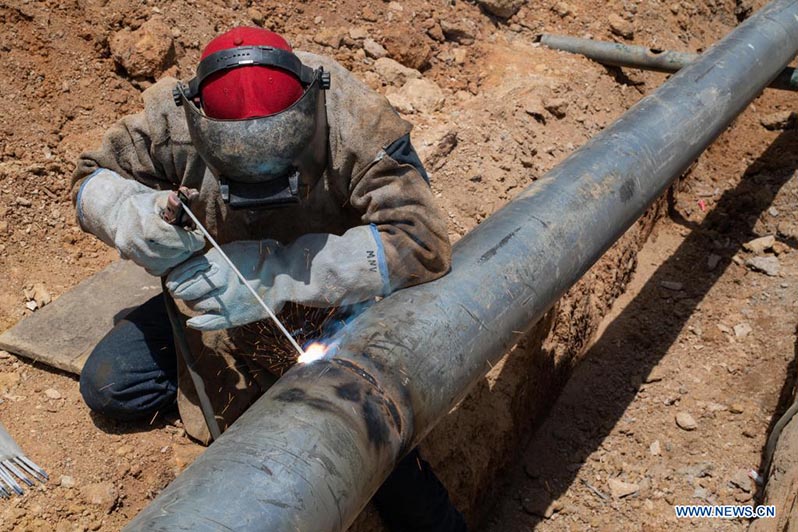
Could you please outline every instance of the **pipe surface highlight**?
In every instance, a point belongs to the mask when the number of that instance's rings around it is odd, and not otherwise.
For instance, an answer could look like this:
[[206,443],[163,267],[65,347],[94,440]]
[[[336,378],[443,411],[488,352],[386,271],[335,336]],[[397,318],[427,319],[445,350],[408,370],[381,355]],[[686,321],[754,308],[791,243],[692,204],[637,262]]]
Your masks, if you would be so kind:
[[347,529],[402,455],[416,445],[518,339],[635,221],[763,89],[782,71],[798,50],[798,0],[774,0],[705,53],[700,60],[687,67],[459,241],[454,248],[452,273],[434,282],[399,291],[365,311],[334,339],[338,343],[333,357],[292,368],[223,435],[128,525],[127,530],[226,530],[327,531]]

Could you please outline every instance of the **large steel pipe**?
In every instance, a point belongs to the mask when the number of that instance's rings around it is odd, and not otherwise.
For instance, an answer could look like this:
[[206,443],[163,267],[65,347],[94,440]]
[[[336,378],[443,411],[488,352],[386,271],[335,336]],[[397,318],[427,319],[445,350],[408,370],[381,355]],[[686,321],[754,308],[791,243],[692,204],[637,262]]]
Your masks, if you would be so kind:
[[729,124],[787,64],[798,50],[798,0],[775,0],[682,71],[461,240],[455,247],[452,273],[438,281],[396,293],[366,311],[335,339],[340,343],[332,358],[293,368],[129,525],[129,530],[227,530],[326,531],[343,529],[350,525],[400,457],[415,444],[459,401],[490,367],[562,295]]

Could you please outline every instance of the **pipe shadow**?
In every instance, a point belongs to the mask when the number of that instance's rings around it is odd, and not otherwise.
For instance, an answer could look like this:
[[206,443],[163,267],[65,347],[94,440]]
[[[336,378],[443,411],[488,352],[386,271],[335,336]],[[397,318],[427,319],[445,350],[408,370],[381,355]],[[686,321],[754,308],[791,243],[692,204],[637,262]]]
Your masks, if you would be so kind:
[[[521,455],[529,481],[522,485],[538,486],[542,499],[533,503],[534,508],[545,508],[567,491],[587,457],[600,448],[636,396],[647,377],[672,346],[701,302],[732,263],[732,259],[746,241],[750,240],[757,220],[771,205],[776,195],[798,169],[798,133],[786,130],[778,136],[762,155],[749,166],[739,184],[721,195],[715,207],[656,271],[630,303],[612,322],[588,351],[566,385],[559,400],[538,425]],[[543,521],[543,517],[525,513],[523,518],[525,531]],[[710,252],[721,256],[713,270],[707,269],[707,257]],[[661,286],[664,281],[684,283],[682,290],[672,291]],[[516,495],[507,491],[514,486],[505,485],[498,500],[511,498]],[[495,530],[488,511],[488,518],[482,520],[482,529]]]

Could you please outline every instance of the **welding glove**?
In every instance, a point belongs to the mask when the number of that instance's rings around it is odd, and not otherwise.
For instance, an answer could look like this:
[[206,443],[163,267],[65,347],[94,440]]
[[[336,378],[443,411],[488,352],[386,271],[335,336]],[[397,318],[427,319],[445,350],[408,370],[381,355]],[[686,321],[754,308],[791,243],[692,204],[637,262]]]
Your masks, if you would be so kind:
[[[376,296],[387,295],[390,289],[382,242],[375,225],[354,227],[341,236],[329,234],[306,234],[286,247],[273,240],[235,242],[221,246],[224,252],[241,272],[248,282],[276,315],[287,301],[307,306],[325,308],[361,302]],[[186,325],[199,330],[224,329],[247,324],[267,318],[268,314],[239,279],[216,249],[212,249],[203,256],[195,257],[175,268],[167,277],[166,287],[175,298],[184,300],[192,310],[203,315],[190,318]]]
[[171,268],[183,262],[196,252],[203,249],[205,244],[204,237],[197,231],[189,231],[161,220],[161,213],[166,205],[170,191],[158,191],[134,180],[124,178],[111,170],[101,169],[85,179],[79,191],[76,203],[79,223],[84,230],[93,234],[105,243],[117,249],[123,259],[128,259],[142,267],[150,274],[158,276],[165,274]]

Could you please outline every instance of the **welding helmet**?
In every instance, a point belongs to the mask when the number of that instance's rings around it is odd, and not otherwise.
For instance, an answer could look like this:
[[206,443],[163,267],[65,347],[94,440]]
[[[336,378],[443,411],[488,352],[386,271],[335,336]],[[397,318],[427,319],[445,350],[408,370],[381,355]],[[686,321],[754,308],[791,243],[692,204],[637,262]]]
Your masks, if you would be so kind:
[[281,37],[262,28],[237,28],[216,38],[206,47],[194,78],[185,83],[178,83],[174,90],[175,104],[184,108],[189,132],[195,149],[219,182],[222,199],[234,209],[270,208],[299,202],[301,186],[311,184],[317,180],[324,168],[327,152],[327,125],[324,93],[330,86],[330,75],[320,67],[315,69],[303,64]]

